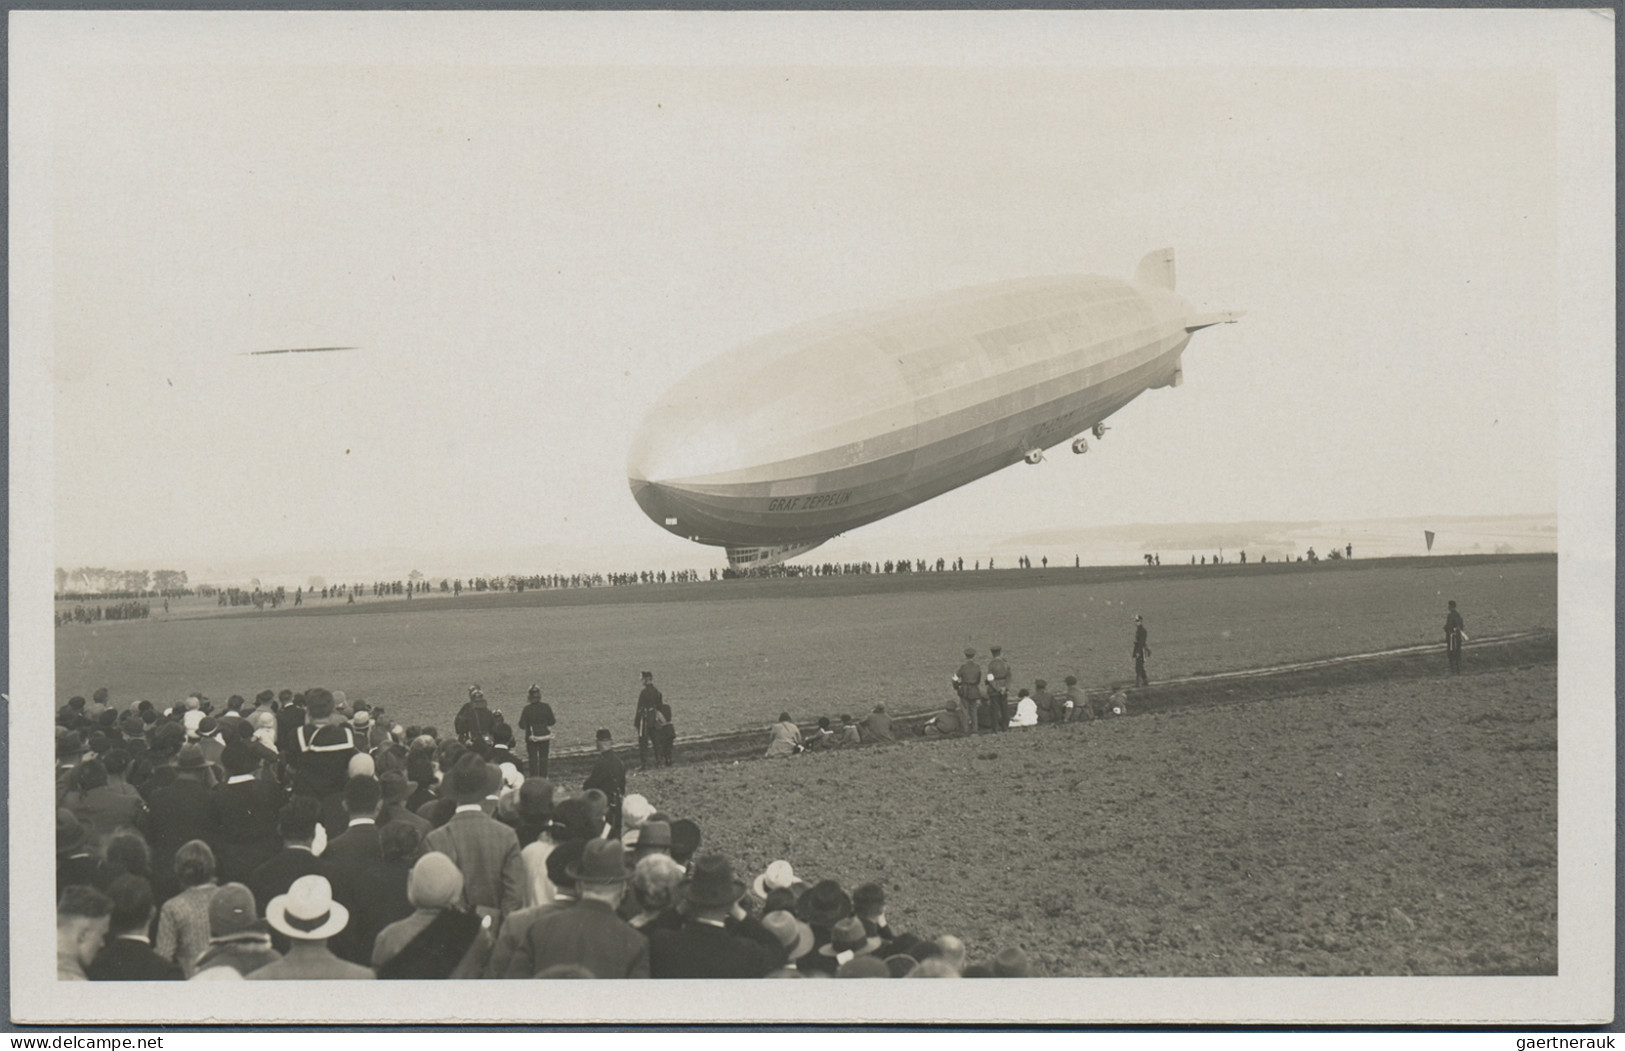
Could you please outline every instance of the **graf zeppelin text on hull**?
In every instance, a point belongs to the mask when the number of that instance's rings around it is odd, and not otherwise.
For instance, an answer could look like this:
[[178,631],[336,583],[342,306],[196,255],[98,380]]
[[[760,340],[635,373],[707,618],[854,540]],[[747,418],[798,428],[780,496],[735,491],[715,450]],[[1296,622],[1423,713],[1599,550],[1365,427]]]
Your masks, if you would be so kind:
[[746,344],[703,366],[677,383],[645,417],[632,443],[628,472],[632,493],[648,517],[673,533],[703,544],[725,546],[735,567],[774,564],[855,527],[876,521],[1042,452],[1095,427],[1145,390],[1181,384],[1181,355],[1196,329],[1236,319],[1237,313],[1197,315],[1175,292],[1172,249],[1147,254],[1131,282],[1097,275],[1026,278],[958,290],[901,304],[808,322]]

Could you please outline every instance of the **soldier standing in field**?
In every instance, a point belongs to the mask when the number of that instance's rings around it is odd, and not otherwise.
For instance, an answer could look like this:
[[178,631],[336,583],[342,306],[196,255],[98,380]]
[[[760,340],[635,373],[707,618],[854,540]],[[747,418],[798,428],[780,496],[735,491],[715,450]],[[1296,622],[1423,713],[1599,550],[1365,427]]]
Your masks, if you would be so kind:
[[1448,603],[1448,612],[1444,628],[1445,632],[1449,670],[1453,675],[1461,672],[1461,659],[1462,645],[1466,638],[1464,630],[1464,621],[1457,609],[1457,603],[1452,599]]
[[979,733],[977,710],[981,692],[981,669],[975,658],[975,648],[966,648],[964,652],[966,659],[955,674],[952,681],[965,713],[966,721],[966,733]]
[[541,692],[538,685],[532,685],[529,690],[527,706],[523,709],[519,721],[519,729],[524,734],[527,745],[530,777],[548,777],[550,747],[556,718],[550,706],[541,699]]
[[652,672],[644,671],[641,674],[643,684],[638,699],[634,717],[634,727],[638,734],[640,761],[640,769],[647,769],[649,747],[653,743],[656,727],[653,715],[663,702],[662,694],[654,684]]
[[1135,662],[1136,684],[1141,687],[1149,685],[1144,663],[1146,657],[1150,655],[1150,649],[1147,643],[1148,635],[1141,615],[1135,615],[1136,631],[1132,654]]
[[986,675],[988,697],[987,701],[994,730],[1007,730],[1011,714],[1009,708],[1009,690],[1012,674],[1009,665],[1001,656],[1002,650],[1001,646],[991,646],[991,656]]

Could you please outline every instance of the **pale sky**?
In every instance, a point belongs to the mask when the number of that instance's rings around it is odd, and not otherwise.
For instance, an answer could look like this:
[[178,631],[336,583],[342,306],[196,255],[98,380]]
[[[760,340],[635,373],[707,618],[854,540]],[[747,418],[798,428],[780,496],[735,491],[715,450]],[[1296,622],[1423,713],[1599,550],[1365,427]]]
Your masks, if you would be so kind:
[[[1198,332],[1184,358],[1184,387],[1142,394],[1084,458],[1058,450],[828,544],[814,558],[911,551],[914,538],[959,536],[970,549],[1013,532],[1118,523],[1557,513],[1568,378],[1594,362],[1611,412],[1613,315],[1566,311],[1578,288],[1612,296],[1612,214],[1577,223],[1574,212],[1612,187],[1593,140],[1612,142],[1612,22],[1586,11],[999,13],[991,15],[12,14],[14,118],[14,192],[42,188],[31,222],[45,237],[42,345],[13,336],[12,357],[37,355],[48,369],[55,563],[192,568],[228,560],[308,558],[315,574],[366,551],[445,570],[722,566],[723,554],[667,535],[636,508],[625,483],[626,449],[642,415],[674,380],[730,347],[804,319],[1011,277],[1058,273],[1129,274],[1145,251],[1175,247],[1179,290],[1198,310],[1245,309],[1241,324]],[[245,356],[245,351],[335,344],[359,348],[335,354]],[[1600,122],[1576,84],[1607,89]]]

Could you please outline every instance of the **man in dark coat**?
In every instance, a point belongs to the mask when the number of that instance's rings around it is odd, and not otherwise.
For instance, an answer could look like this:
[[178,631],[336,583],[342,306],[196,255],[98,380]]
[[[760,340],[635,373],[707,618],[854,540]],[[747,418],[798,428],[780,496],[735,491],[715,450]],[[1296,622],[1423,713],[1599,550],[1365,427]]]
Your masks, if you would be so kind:
[[345,786],[343,800],[348,819],[346,831],[330,841],[322,856],[327,861],[343,870],[347,881],[352,882],[362,869],[381,858],[379,830],[376,822],[381,803],[381,791],[378,781],[370,776],[359,775],[349,779]]
[[973,648],[966,648],[964,652],[966,659],[954,675],[952,681],[964,712],[968,733],[979,733],[978,710],[981,698],[981,682],[982,674],[980,666],[975,660],[976,652]]
[[1447,617],[1444,628],[1446,640],[1449,669],[1452,674],[1459,673],[1461,669],[1462,646],[1465,639],[1464,621],[1454,600],[1449,600]]
[[358,750],[354,733],[342,715],[335,712],[334,697],[328,690],[319,688],[308,691],[304,698],[309,722],[295,732],[295,750],[291,760],[294,772],[292,789],[295,794],[321,799],[341,794],[348,775],[348,763]]
[[239,740],[228,744],[222,753],[222,764],[227,775],[226,782],[215,789],[212,802],[215,818],[216,837],[211,843],[217,862],[219,879],[223,882],[244,882],[258,866],[276,854],[282,847],[282,838],[278,828],[278,814],[284,802],[284,791],[275,781],[255,776],[260,761],[246,742]]
[[[776,937],[753,921],[737,924],[731,933],[727,924],[733,905],[746,893],[746,885],[735,878],[728,858],[713,853],[696,859],[693,876],[678,885],[678,892],[687,903],[688,919],[678,930],[656,930],[650,937],[650,975],[655,978],[760,978],[784,963],[784,954]],[[758,928],[766,939],[750,936]]]
[[469,699],[454,718],[454,730],[459,741],[484,755],[492,745],[495,718],[488,705],[482,690],[477,684],[468,690]]
[[85,973],[90,980],[148,981],[159,980],[180,980],[184,977],[179,966],[160,957],[152,948],[148,934],[155,909],[151,884],[143,877],[126,875],[113,880],[107,890],[113,902],[108,939]]
[[993,730],[1007,730],[1010,718],[1009,691],[1012,678],[1012,672],[1008,664],[1002,657],[1002,648],[996,645],[991,647],[991,658],[986,673],[987,691],[987,702],[990,713]]
[[568,872],[576,881],[580,899],[576,905],[544,913],[529,926],[526,935],[534,978],[541,976],[554,966],[569,965],[584,967],[597,978],[645,978],[650,976],[649,949],[646,937],[616,915],[616,909],[626,889],[627,873],[623,848],[616,840],[595,840],[585,844],[580,859]]
[[611,837],[620,837],[621,804],[625,795],[626,781],[625,765],[614,751],[611,731],[602,727],[596,733],[596,743],[598,755],[583,786],[584,790],[597,789],[603,792],[609,802],[606,817],[611,827]]
[[[279,815],[279,827],[284,843],[284,849],[253,871],[247,882],[262,916],[269,901],[286,893],[296,880],[307,875],[320,875],[327,879],[334,898],[349,907],[355,900],[341,868],[311,852],[319,811],[316,801],[304,796],[293,796]],[[351,939],[339,936],[331,944],[334,952],[354,963],[370,959],[370,946],[362,947],[353,944]],[[281,934],[273,934],[273,940],[279,952],[287,952],[287,941]]]
[[660,690],[654,685],[652,673],[644,670],[641,674],[642,686],[637,702],[633,723],[639,739],[640,769],[647,769],[649,747],[653,742],[655,727],[652,714],[662,703],[663,698]]
[[152,853],[153,879],[156,891],[167,899],[182,889],[173,872],[174,854],[185,843],[197,838],[213,844],[219,837],[211,789],[206,782],[209,768],[201,750],[194,744],[182,748],[174,766],[174,779],[170,784],[153,792],[150,799],[145,831]]
[[556,720],[551,706],[541,699],[541,692],[538,685],[532,685],[529,690],[527,706],[521,711],[518,726],[526,741],[528,756],[528,776],[546,778],[548,774],[550,745]]
[[1147,643],[1148,635],[1141,616],[1135,615],[1136,630],[1133,648],[1133,656],[1135,664],[1136,684],[1140,686],[1148,686],[1148,679],[1144,663],[1145,659],[1151,652]]

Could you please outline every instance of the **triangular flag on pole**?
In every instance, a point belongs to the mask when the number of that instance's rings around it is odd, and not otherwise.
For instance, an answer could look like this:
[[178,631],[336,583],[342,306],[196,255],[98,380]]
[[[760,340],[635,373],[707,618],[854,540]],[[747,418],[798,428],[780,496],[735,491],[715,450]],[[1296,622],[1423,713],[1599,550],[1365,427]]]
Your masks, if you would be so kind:
[[1431,548],[1436,534],[1432,531],[1424,530],[1425,540],[1428,552],[1431,552]]

